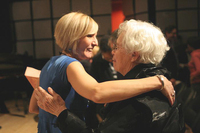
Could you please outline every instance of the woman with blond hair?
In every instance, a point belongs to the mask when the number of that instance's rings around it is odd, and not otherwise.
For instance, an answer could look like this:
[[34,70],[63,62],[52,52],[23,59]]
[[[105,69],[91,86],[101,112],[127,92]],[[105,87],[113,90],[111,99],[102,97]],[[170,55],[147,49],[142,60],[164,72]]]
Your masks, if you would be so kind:
[[[94,47],[98,45],[98,42],[96,38],[98,29],[98,24],[89,16],[79,12],[71,12],[71,13],[64,15],[58,22],[55,29],[55,38],[58,45],[62,50],[62,55],[57,56],[53,56],[45,65],[41,70],[40,81],[40,85],[45,91],[50,87],[57,93],[58,93],[65,102],[65,106],[69,109],[80,118],[84,121],[84,111],[87,106],[86,99],[92,100],[93,102],[100,103],[105,103],[117,101],[126,99],[149,91],[156,90],[163,88],[161,92],[169,99],[171,103],[176,99],[170,95],[175,92],[171,83],[162,75],[162,84],[160,79],[156,76],[144,79],[132,80],[123,80],[111,81],[99,83],[86,72],[80,62],[82,60],[91,58]],[[51,114],[40,108],[38,110],[37,102],[35,98],[35,92],[34,90],[31,100],[29,110],[34,110],[34,112],[39,113],[38,133],[46,133],[44,132],[52,133],[60,133],[61,131],[55,126],[56,120],[56,116]],[[54,111],[59,111],[60,108],[58,108]]]

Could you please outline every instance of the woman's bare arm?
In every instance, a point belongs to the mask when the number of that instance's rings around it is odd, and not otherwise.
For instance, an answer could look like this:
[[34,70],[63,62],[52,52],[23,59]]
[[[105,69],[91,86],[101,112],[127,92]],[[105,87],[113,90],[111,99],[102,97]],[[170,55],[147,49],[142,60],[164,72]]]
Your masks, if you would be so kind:
[[[88,74],[85,71],[82,65],[78,62],[72,62],[67,68],[67,76],[69,81],[73,87],[76,91],[78,93],[84,97],[93,101],[96,103],[106,103],[123,100],[126,99],[136,96],[149,91],[155,90],[159,90],[162,86],[162,84],[159,79],[155,76],[147,78],[139,79],[119,80],[110,81],[99,83],[92,77]],[[170,95],[174,93],[174,89],[170,81],[168,81],[163,75],[165,85],[163,90],[161,91],[169,100],[172,105],[175,100],[175,98]]]

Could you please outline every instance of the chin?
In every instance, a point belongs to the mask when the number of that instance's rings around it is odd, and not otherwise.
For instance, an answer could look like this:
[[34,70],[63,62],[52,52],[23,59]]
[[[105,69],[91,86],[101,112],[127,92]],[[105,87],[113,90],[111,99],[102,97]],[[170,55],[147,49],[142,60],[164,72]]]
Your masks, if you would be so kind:
[[91,54],[87,54],[86,57],[88,59],[92,58],[93,55]]
[[113,64],[114,69],[117,71],[117,68],[115,64]]
[[79,56],[80,61],[81,60],[90,59],[92,56],[88,54],[86,55]]

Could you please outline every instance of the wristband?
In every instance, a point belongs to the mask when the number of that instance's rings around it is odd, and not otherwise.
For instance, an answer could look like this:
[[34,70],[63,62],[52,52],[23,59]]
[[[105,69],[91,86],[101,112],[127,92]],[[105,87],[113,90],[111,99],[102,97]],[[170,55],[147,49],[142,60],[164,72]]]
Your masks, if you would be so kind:
[[162,84],[161,90],[160,88],[158,91],[162,91],[164,87],[164,78],[162,76],[158,75],[156,75]]

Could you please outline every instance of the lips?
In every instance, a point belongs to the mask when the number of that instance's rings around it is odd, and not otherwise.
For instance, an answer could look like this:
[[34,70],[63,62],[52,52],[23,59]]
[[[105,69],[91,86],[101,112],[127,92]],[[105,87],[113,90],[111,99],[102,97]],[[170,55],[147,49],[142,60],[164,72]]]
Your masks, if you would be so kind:
[[87,48],[87,51],[92,52],[93,50],[93,48],[89,48],[88,50]]

